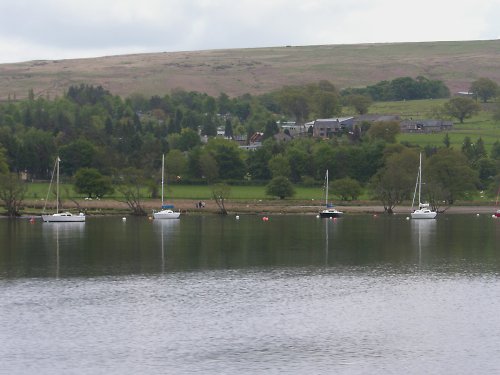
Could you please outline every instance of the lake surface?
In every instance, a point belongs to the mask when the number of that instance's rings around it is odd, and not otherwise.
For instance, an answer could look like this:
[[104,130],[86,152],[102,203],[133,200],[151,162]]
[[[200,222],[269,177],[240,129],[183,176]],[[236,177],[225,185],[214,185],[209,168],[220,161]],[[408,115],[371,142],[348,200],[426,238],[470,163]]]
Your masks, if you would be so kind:
[[0,219],[0,374],[426,374],[487,374],[500,373],[500,221],[485,215],[443,215],[434,220],[406,220],[406,216],[347,215],[339,220],[318,219],[314,216],[275,216],[264,222],[260,216],[223,217],[213,216],[184,216],[180,220],[152,221],[145,219],[111,217],[101,218],[89,217],[86,223],[59,224]]

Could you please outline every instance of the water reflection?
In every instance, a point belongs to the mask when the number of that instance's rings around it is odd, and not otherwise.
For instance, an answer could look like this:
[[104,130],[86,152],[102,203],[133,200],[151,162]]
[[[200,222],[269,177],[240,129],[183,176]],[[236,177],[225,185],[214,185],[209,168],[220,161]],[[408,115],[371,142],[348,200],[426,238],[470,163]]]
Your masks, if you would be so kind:
[[[330,245],[334,245],[335,237],[338,230],[340,224],[343,219],[333,218],[326,218],[322,219],[324,227],[325,248],[324,255],[325,259],[324,264],[327,266],[329,262],[329,252],[334,251],[335,247]],[[331,237],[332,241],[329,241]],[[331,246],[332,250],[329,250]]]
[[437,220],[431,219],[427,220],[423,219],[421,220],[410,220],[411,225],[412,241],[414,245],[418,250],[418,262],[420,266],[422,259],[422,249],[427,250],[435,234],[436,230]]
[[153,223],[154,232],[160,236],[160,243],[161,265],[161,272],[163,273],[165,272],[166,254],[166,245],[172,245],[172,235],[178,232],[180,227],[180,220],[154,220]]
[[55,254],[55,276],[58,280],[60,271],[60,243],[66,244],[76,239],[81,240],[85,234],[85,222],[71,222],[65,223],[42,223],[42,230],[43,236],[49,241],[49,249],[52,248]]

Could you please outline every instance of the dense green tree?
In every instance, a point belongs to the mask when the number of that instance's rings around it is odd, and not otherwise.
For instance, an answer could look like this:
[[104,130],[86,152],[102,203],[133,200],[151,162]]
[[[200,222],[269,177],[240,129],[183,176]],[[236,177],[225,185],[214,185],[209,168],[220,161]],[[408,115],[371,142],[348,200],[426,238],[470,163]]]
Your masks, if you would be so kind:
[[175,133],[179,133],[181,132],[184,115],[182,109],[178,108],[175,111],[174,116],[169,120],[168,125],[168,133],[171,134]]
[[360,95],[352,94],[347,97],[346,100],[347,105],[351,106],[356,112],[357,113],[361,115],[368,113],[368,110],[373,101],[371,97],[367,95]]
[[202,175],[206,180],[208,184],[213,183],[219,176],[219,168],[216,159],[208,152],[202,152],[202,156],[199,160],[199,163]]
[[201,160],[205,155],[202,153],[207,152],[200,146],[196,146],[190,150],[187,154],[187,158],[188,162],[187,163],[188,173],[190,177],[198,178],[202,178],[203,174],[200,163]]
[[377,172],[372,178],[370,182],[370,188],[374,197],[382,202],[384,209],[387,213],[392,214],[395,207],[404,200],[409,198],[414,186],[415,178],[418,165],[418,155],[414,150],[406,149],[400,153],[392,154],[386,161],[386,165]]
[[498,84],[490,79],[482,77],[472,82],[470,88],[470,92],[474,93],[474,95],[480,99],[485,103],[490,99],[498,96],[499,88]]
[[446,133],[444,138],[443,139],[443,144],[444,144],[446,148],[450,148],[451,143],[450,138],[448,133]]
[[0,145],[0,174],[5,174],[9,172],[9,168],[6,155],[6,150]]
[[86,104],[95,104],[104,100],[104,98],[111,95],[109,91],[100,86],[95,87],[91,85],[87,85],[81,84],[79,87],[75,86],[70,86],[67,93],[67,96],[76,102],[81,105]]
[[31,177],[45,179],[49,177],[49,173],[54,162],[56,147],[55,149],[54,139],[50,133],[37,129],[29,128],[24,132],[20,134],[19,133],[20,143],[19,151],[17,155],[18,159],[17,161],[19,170],[26,171]]
[[270,138],[279,133],[279,128],[275,120],[270,120],[266,122],[264,131],[263,136],[263,138],[264,140]]
[[357,95],[369,95],[373,100],[378,101],[408,100],[419,99],[445,98],[450,96],[449,88],[441,81],[437,80],[430,80],[422,76],[420,76],[415,79],[408,77],[398,77],[391,81],[381,81],[365,88],[350,88],[342,91],[342,96]]
[[200,138],[197,132],[189,128],[185,128],[179,133],[170,134],[167,138],[167,141],[171,149],[177,149],[183,151],[188,151],[193,148],[201,144]]
[[223,115],[232,112],[232,103],[230,99],[227,94],[223,93],[220,93],[219,97],[217,99],[217,103],[218,113]]
[[313,150],[313,156],[314,164],[316,168],[316,177],[318,178],[324,175],[326,170],[334,170],[335,162],[335,151],[333,147],[328,143],[325,140],[314,145]]
[[385,142],[392,143],[396,142],[396,136],[400,133],[400,129],[399,122],[395,121],[382,121],[380,122],[373,123],[370,127],[368,131],[368,136],[373,140],[384,140]]
[[108,194],[112,194],[114,191],[112,184],[111,178],[107,176],[103,176],[97,169],[93,168],[80,168],[76,173],[74,177],[74,183],[75,189],[77,193],[85,194],[89,198],[101,198]]
[[440,197],[441,200],[446,200],[448,204],[452,204],[458,199],[465,197],[467,193],[475,190],[478,183],[478,173],[470,167],[467,159],[463,153],[452,149],[442,148],[435,154],[429,158],[426,168],[427,181],[433,183],[437,186],[440,186],[444,196]]
[[266,194],[272,196],[276,196],[281,199],[285,199],[287,197],[292,197],[295,193],[293,186],[289,179],[283,176],[279,176],[273,178],[266,187]]
[[214,138],[210,138],[206,146],[207,151],[210,152],[217,162],[219,169],[219,175],[221,179],[241,179],[245,174],[245,168],[242,151],[239,149],[237,144],[229,140]]
[[211,137],[215,137],[217,134],[217,125],[218,125],[215,119],[212,115],[207,115],[203,117],[202,122],[201,134],[204,135]]
[[96,149],[93,144],[86,140],[81,139],[64,146],[59,149],[59,156],[61,159],[61,173],[71,176],[76,173],[77,170],[81,168],[88,168],[93,167],[94,158],[96,154]]
[[477,143],[473,143],[470,137],[466,136],[463,141],[461,150],[468,160],[471,165],[475,166],[480,159],[487,157],[487,153],[484,144],[484,142],[480,136],[476,142]]
[[7,215],[11,217],[20,216],[20,210],[23,204],[25,194],[27,187],[23,180],[22,182],[19,177],[16,173],[11,173],[7,172],[5,173],[0,173],[0,201],[2,201],[5,207]]
[[482,189],[486,189],[493,180],[496,175],[500,172],[499,165],[498,161],[484,157],[477,160],[475,167],[478,172],[481,188]]
[[272,148],[268,144],[264,143],[264,145],[256,150],[249,152],[247,156],[246,162],[247,166],[247,170],[252,180],[267,180],[271,178],[271,172],[268,165],[269,161],[273,155]]
[[490,156],[491,158],[496,160],[500,160],[500,141],[496,140],[493,144],[490,152]]
[[273,179],[274,177],[283,176],[289,178],[291,173],[290,163],[289,162],[288,158],[281,154],[279,154],[274,156],[270,159],[268,163],[269,169],[271,172]]
[[332,92],[328,92],[317,90],[311,94],[311,98],[309,106],[313,109],[315,115],[319,118],[329,118],[333,116],[341,113],[341,110],[339,96],[336,90]]
[[357,199],[360,194],[361,194],[362,190],[360,183],[356,180],[349,177],[346,177],[332,181],[331,187],[334,195],[340,196],[340,199],[345,201]]
[[480,111],[480,106],[472,99],[458,96],[454,97],[445,103],[443,109],[446,114],[454,118],[457,118],[462,124],[465,118],[466,119],[471,117],[476,114]]
[[186,157],[182,151],[178,150],[171,150],[166,154],[165,159],[165,177],[167,178],[167,182],[176,181],[180,177],[184,176],[187,171],[187,161]]
[[312,151],[313,143],[311,139],[307,138],[303,138],[292,141],[286,149],[285,154],[289,162],[290,168],[290,180],[295,183],[301,181],[303,177],[308,176],[313,177],[315,174],[315,167],[312,162],[313,160]]
[[463,141],[461,149],[462,152],[471,163],[475,158],[475,153],[474,146],[470,137],[466,136]]
[[279,102],[281,107],[288,114],[292,115],[298,123],[303,123],[308,116],[310,111],[309,103],[307,94],[304,90],[298,87],[293,86],[289,86],[282,89],[279,94]]
[[230,119],[226,119],[225,122],[224,136],[227,138],[231,139],[233,136],[233,128],[232,123]]

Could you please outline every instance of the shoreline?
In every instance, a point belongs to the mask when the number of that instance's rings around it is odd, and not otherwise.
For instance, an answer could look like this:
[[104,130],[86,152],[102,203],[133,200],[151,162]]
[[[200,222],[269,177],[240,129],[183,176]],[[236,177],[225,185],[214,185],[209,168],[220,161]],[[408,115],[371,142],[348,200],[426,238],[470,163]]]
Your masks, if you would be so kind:
[[[225,207],[229,215],[250,214],[258,215],[279,214],[293,214],[316,215],[325,205],[312,205],[310,201],[274,200],[230,200],[225,202]],[[73,211],[80,209],[90,216],[123,215],[131,215],[131,211],[125,202],[110,199],[96,200],[82,200],[64,201],[60,211]],[[174,205],[176,211],[180,210],[184,215],[213,214],[218,214],[219,209],[214,200],[203,201],[205,204],[203,208],[198,208],[197,204],[201,200],[185,199],[168,202]],[[493,204],[484,205],[471,203],[472,204],[461,204],[440,208],[440,215],[447,214],[488,214],[493,215],[499,208]],[[359,201],[346,205],[336,205],[337,209],[347,214],[385,214],[383,206],[369,201]],[[22,212],[22,216],[40,216],[43,208],[44,201],[26,200]],[[159,208],[161,204],[160,200],[145,200],[142,205],[148,215]],[[394,215],[410,214],[411,206],[401,205],[394,208]],[[52,212],[55,208],[50,206],[45,211]]]

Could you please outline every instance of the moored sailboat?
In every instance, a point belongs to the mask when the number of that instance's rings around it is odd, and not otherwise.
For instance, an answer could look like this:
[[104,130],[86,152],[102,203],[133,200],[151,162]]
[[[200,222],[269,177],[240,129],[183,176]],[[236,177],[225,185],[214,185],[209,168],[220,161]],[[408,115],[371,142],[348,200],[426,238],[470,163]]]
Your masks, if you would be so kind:
[[[411,219],[433,219],[437,216],[437,212],[431,210],[428,203],[422,203],[421,200],[422,171],[422,155],[420,152],[419,167],[414,194],[412,202],[412,206]],[[418,208],[414,210],[413,209],[415,201],[417,191],[418,189]]]
[[157,211],[153,211],[153,215],[154,219],[178,219],[180,216],[180,212],[177,212],[173,211],[174,207],[173,205],[168,205],[164,204],[164,155],[162,155],[162,169],[161,192],[161,210],[156,212]]
[[59,164],[61,160],[57,156],[51,179],[43,212],[45,212],[47,202],[50,192],[54,176],[55,173],[56,177],[56,212],[53,214],[42,214],[42,220],[45,222],[53,222],[57,223],[62,222],[85,222],[85,214],[80,212],[77,216],[69,212],[59,212]]
[[343,212],[337,210],[332,204],[328,202],[328,196],[329,182],[328,171],[327,169],[325,176],[325,204],[326,208],[320,211],[319,216],[325,218],[323,217],[331,218],[329,217],[335,218],[339,217],[343,215]]

